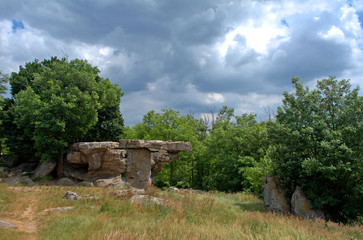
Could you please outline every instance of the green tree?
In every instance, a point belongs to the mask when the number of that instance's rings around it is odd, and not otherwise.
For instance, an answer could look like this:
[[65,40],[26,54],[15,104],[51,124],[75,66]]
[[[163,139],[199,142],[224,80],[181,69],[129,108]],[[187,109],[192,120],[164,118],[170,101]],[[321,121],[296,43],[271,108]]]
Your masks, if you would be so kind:
[[198,166],[197,159],[200,154],[201,148],[201,141],[204,135],[203,131],[207,131],[203,127],[200,120],[195,119],[191,114],[183,115],[178,111],[175,111],[170,108],[163,108],[160,113],[157,113],[153,110],[144,115],[142,122],[126,130],[124,137],[132,139],[142,139],[172,141],[190,141],[194,149],[189,153],[180,153],[180,160],[165,164],[162,170],[156,177],[155,185],[162,187],[174,186],[183,187],[193,187],[197,186],[197,168]]
[[[104,138],[103,134],[109,137],[108,133],[102,133],[102,131],[116,129],[117,134],[121,133],[123,122],[122,118],[115,106],[119,107],[120,99],[123,94],[119,88],[108,80],[100,77],[98,68],[90,65],[87,61],[75,59],[69,62],[65,59],[52,58],[41,62],[37,60],[31,63],[27,63],[24,69],[21,65],[18,73],[13,73],[10,78],[11,90],[14,100],[9,104],[7,112],[8,118],[22,134],[31,140],[37,156],[43,161],[49,158],[61,157],[64,151],[70,144],[88,137],[89,140],[93,136],[99,140]],[[104,127],[100,130],[93,130],[97,124]],[[115,113],[110,113],[111,109],[116,109]],[[17,146],[17,139],[12,139]],[[8,136],[15,133],[7,132]]]
[[268,161],[265,161],[265,154],[267,147],[266,143],[265,122],[257,123],[255,114],[244,114],[241,116],[234,116],[234,108],[229,108],[225,106],[219,112],[217,116],[216,121],[205,142],[206,147],[205,154],[207,161],[207,167],[210,171],[204,177],[204,189],[214,189],[222,191],[251,191],[257,194],[261,194],[262,190],[262,181],[263,177],[268,171]]
[[309,199],[313,200],[315,208],[323,210],[331,216],[334,220],[345,221],[349,219],[356,219],[362,216],[363,180],[362,142],[363,136],[363,125],[362,120],[363,98],[358,95],[359,88],[352,89],[348,80],[339,81],[332,77],[318,81],[316,89],[310,91],[308,87],[304,87],[302,82],[295,76],[292,80],[296,93],[284,93],[283,106],[278,109],[275,123],[271,122],[268,129],[271,143],[270,155],[274,173],[279,177],[286,187],[288,196],[292,194],[297,185],[303,188]]
[[4,141],[2,131],[3,127],[2,129],[3,110],[4,103],[2,94],[6,93],[7,89],[8,88],[4,85],[8,82],[8,75],[4,74],[0,71],[0,152],[2,152],[3,144]]

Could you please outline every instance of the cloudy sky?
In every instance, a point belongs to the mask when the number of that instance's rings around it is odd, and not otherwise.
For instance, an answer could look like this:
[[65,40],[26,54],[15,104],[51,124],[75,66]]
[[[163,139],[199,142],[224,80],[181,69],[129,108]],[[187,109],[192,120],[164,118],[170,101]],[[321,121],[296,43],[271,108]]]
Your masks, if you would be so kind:
[[282,91],[291,90],[291,76],[299,76],[307,85],[314,86],[314,81],[332,75],[338,78],[350,78],[352,84],[363,86],[363,0],[280,0],[262,1],[242,0],[238,1],[220,0],[76,0],[49,1],[45,0],[0,0],[0,70],[5,73],[17,72],[19,66],[35,59],[48,59],[52,56],[86,59],[92,64],[100,68],[103,76],[120,86],[125,93],[120,108],[127,125],[132,125],[142,120],[142,116],[152,109],[157,111],[167,106],[179,111],[184,114],[190,112],[198,116],[204,113],[208,113],[224,105],[235,108],[236,113],[255,112],[263,118],[265,108],[274,108],[281,103]]

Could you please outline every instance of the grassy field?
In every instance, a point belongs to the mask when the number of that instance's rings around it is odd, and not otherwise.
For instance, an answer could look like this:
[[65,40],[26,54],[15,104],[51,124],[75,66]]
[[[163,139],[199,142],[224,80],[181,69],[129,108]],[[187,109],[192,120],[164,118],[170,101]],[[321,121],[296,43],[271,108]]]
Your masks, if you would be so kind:
[[[0,184],[0,219],[15,224],[17,228],[0,228],[0,239],[14,240],[25,239],[53,239],[57,240],[66,239],[156,239],[303,239],[363,239],[363,226],[345,226],[330,222],[305,220],[290,216],[279,216],[266,212],[263,207],[263,202],[252,195],[240,193],[236,194],[210,193],[204,195],[185,193],[170,193],[154,188],[147,189],[147,195],[163,198],[169,202],[165,205],[131,203],[129,198],[117,199],[110,195],[111,190],[107,189],[91,187],[69,187],[47,186],[24,187],[20,186],[10,187],[4,184]],[[84,195],[91,194],[100,198],[94,199],[68,200],[63,197],[66,191],[71,191]],[[55,211],[56,208],[74,206],[74,208],[66,211]]]

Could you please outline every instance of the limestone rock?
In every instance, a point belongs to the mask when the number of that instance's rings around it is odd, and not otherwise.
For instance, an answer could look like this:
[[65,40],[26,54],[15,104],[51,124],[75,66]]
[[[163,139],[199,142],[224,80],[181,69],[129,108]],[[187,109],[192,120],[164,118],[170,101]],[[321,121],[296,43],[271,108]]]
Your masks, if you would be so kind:
[[312,210],[311,207],[311,202],[306,196],[302,189],[298,186],[292,195],[291,204],[292,211],[295,216],[311,219],[322,218],[320,219],[325,219],[324,213],[318,210]]
[[75,206],[71,206],[67,207],[62,207],[54,208],[46,209],[40,213],[40,215],[44,215],[56,212],[61,212],[71,210],[75,208]]
[[[121,140],[118,142],[82,142],[73,144],[67,154],[67,160],[64,169],[64,176],[71,177],[79,180],[90,181],[95,181],[101,179],[117,178],[121,175],[124,176],[125,182],[128,182],[132,187],[141,188],[152,184],[153,175],[160,172],[164,163],[174,161],[179,159],[178,152],[183,151],[190,152],[192,148],[190,142],[168,142],[156,140]],[[119,178],[116,183],[101,181],[96,184],[99,186],[111,186],[124,187]]]
[[64,197],[69,200],[79,200],[83,197],[82,196],[74,192],[68,191],[66,193],[65,191]]
[[170,187],[165,191],[169,192],[173,192],[180,193],[180,190],[178,188],[174,187]]
[[28,186],[34,186],[34,183],[29,177],[25,176],[21,176],[17,177],[13,177],[7,178],[4,180],[6,184],[11,185],[13,185],[19,183],[24,184]]
[[36,167],[35,171],[33,175],[33,178],[42,178],[48,175],[55,169],[56,165],[57,164],[55,160],[50,159],[46,161],[39,164],[37,168]]
[[58,180],[56,184],[56,185],[61,186],[74,186],[75,184],[71,179],[67,178],[62,178]]
[[155,197],[154,197],[147,195],[134,195],[131,199],[131,203],[146,204],[153,203],[151,204],[164,205],[168,202],[163,199]]
[[77,182],[77,186],[92,187],[93,185],[93,183],[88,181],[83,181],[78,183]]
[[0,228],[16,228],[16,226],[11,223],[10,223],[6,221],[0,220]]
[[145,193],[144,189],[129,189],[127,190],[115,190],[110,193],[110,195],[117,198],[130,197],[136,195],[141,195],[145,194]]
[[107,179],[100,179],[94,182],[94,186],[97,187],[102,187],[119,188],[125,188],[130,186],[130,184],[122,180],[121,176],[116,177]]
[[285,192],[280,182],[277,177],[273,176],[269,173],[264,180],[264,186],[263,184],[264,192],[264,205],[267,210],[278,213],[283,214],[289,214],[290,212],[290,208],[289,204],[286,200],[285,196]]

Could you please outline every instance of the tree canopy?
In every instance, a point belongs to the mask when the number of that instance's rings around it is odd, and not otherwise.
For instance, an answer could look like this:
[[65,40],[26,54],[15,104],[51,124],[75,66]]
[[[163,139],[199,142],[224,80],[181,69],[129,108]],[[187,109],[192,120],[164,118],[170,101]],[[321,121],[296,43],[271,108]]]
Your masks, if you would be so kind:
[[363,98],[358,95],[359,88],[352,89],[348,80],[339,81],[332,77],[318,81],[316,89],[310,91],[308,87],[304,87],[302,82],[296,76],[292,81],[295,88],[295,93],[284,93],[283,106],[278,108],[276,122],[270,124],[268,128],[271,145],[270,155],[274,172],[281,180],[287,189],[287,193],[290,197],[297,185],[301,187],[306,191],[308,198],[314,200],[314,207],[328,213],[333,219],[341,221],[362,216],[363,172],[362,150],[363,128]]
[[[86,138],[90,140],[113,140],[121,135],[123,127],[123,120],[119,110],[120,99],[123,94],[119,88],[108,80],[100,77],[98,68],[92,66],[87,61],[76,59],[69,62],[65,59],[59,59],[54,57],[49,60],[31,62],[26,64],[24,69],[21,65],[18,73],[12,73],[10,79],[11,91],[13,99],[8,101],[5,118],[8,120],[7,125],[13,125],[18,131],[18,135],[23,134],[27,139],[21,142],[11,136],[15,133],[4,129],[4,135],[8,138],[9,146],[22,144],[33,146],[37,156],[43,161],[58,156],[71,144]],[[13,129],[9,126],[9,130]]]

